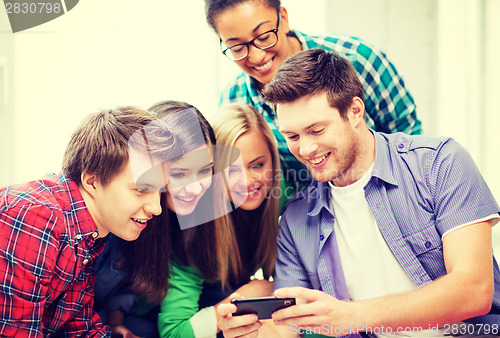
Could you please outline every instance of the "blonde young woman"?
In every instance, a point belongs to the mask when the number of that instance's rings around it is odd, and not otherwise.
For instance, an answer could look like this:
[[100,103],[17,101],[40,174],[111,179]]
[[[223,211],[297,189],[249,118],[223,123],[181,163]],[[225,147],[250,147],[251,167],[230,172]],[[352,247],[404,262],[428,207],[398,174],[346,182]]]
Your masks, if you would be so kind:
[[[216,164],[226,175],[229,198],[232,204],[239,207],[229,214],[229,222],[233,227],[239,253],[239,262],[234,260],[241,277],[247,278],[254,274],[257,269],[262,268],[265,279],[274,273],[274,269],[280,200],[283,194],[280,184],[280,168],[279,157],[274,136],[263,118],[252,106],[239,104],[230,104],[221,108],[211,121],[215,133],[217,145],[232,146],[222,148],[225,152]],[[237,156],[227,153],[236,149],[241,157],[237,161],[233,161]]]

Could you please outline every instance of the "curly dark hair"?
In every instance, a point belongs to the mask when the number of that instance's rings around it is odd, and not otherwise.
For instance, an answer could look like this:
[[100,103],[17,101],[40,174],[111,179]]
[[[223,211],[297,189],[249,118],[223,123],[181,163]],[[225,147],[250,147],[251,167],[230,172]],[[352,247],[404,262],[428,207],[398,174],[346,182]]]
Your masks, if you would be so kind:
[[205,0],[205,12],[207,21],[210,26],[217,33],[215,21],[217,16],[226,10],[231,8],[241,3],[249,1],[258,1],[270,8],[272,8],[279,12],[281,5],[280,0]]

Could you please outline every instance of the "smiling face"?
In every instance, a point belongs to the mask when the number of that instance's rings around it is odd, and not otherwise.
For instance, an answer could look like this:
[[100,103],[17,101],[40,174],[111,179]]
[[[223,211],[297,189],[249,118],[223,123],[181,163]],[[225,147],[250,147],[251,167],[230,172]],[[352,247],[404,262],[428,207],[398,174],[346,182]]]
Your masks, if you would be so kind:
[[342,119],[337,109],[330,106],[327,100],[326,92],[312,96],[301,98],[291,103],[277,104],[277,113],[280,130],[285,137],[289,148],[293,155],[301,162],[305,164],[315,180],[322,182],[332,181],[336,186],[343,186],[351,184],[361,177],[365,170],[371,163],[371,159],[360,154],[360,140],[356,128],[362,118],[360,114],[354,115],[353,111],[360,111],[355,103],[347,114],[347,120]]
[[[215,18],[216,29],[221,39],[224,46],[229,47],[250,41],[263,33],[276,28],[278,21],[278,14],[275,9],[265,6],[261,1],[246,1],[225,10]],[[271,81],[278,68],[286,58],[301,49],[300,44],[296,39],[286,35],[289,30],[287,13],[285,8],[280,9],[281,19],[278,31],[278,42],[272,47],[268,49],[262,50],[252,45],[249,46],[249,55],[245,59],[235,62],[243,71],[264,85]]]
[[[104,237],[110,232],[123,239],[128,241],[136,239],[152,217],[161,213],[160,196],[160,190],[164,189],[165,183],[162,177],[153,177],[154,175],[147,179],[143,179],[141,183],[136,183],[133,173],[138,171],[132,168],[130,161],[127,161],[125,168],[106,184],[99,182],[93,175],[83,174],[82,184],[87,186],[86,192],[90,195],[82,193],[82,195],[86,196],[85,201],[94,220],[99,230],[99,237]],[[149,163],[147,157],[142,157],[143,163]],[[142,156],[137,154],[134,158],[139,158]]]
[[201,198],[210,186],[212,182],[213,168],[212,154],[209,147],[204,145],[191,152],[187,153],[179,160],[172,163],[170,170],[169,182],[167,192],[167,207],[178,215],[189,215],[195,210],[196,206]]
[[259,133],[254,131],[248,131],[240,136],[233,145],[240,150],[242,160],[232,164],[227,170],[227,174],[229,187],[229,195],[232,202],[244,210],[253,210],[258,208],[264,201],[268,195],[272,187],[273,179],[273,167],[271,154],[263,136]]

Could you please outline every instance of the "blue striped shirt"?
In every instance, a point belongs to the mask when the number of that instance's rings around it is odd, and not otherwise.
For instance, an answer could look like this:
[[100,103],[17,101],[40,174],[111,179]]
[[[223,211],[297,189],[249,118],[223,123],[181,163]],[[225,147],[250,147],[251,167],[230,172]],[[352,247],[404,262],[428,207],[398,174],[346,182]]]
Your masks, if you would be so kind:
[[[385,54],[358,38],[339,34],[335,34],[327,36],[310,36],[297,31],[291,31],[300,41],[303,50],[318,48],[335,52],[351,61],[365,90],[365,101],[368,127],[384,133],[404,132],[410,134],[422,134],[421,123],[416,116],[416,107],[412,96],[406,88],[403,80],[392,63],[387,58]],[[311,175],[306,175],[307,169],[289,151],[285,140],[279,131],[277,125],[277,119],[270,104],[265,100],[258,88],[255,80],[245,73],[241,73],[235,80],[231,82],[221,94],[220,105],[234,102],[251,105],[257,109],[265,118],[276,138],[285,179],[297,188],[305,187],[311,182]]]
[[[499,207],[469,154],[452,138],[432,138],[424,136],[412,136],[401,133],[385,134],[375,132],[375,158],[372,176],[364,189],[367,202],[381,232],[393,254],[416,286],[422,286],[446,274],[443,250],[442,235],[460,225],[479,220],[498,213]],[[340,299],[339,290],[345,290],[345,280],[332,272],[341,269],[339,258],[333,261],[333,267],[327,265],[333,259],[324,258],[337,250],[336,242],[327,241],[335,236],[333,232],[335,218],[330,207],[330,189],[327,183],[313,181],[307,189],[291,198],[281,217],[274,289],[291,286],[299,286],[321,290]],[[500,272],[496,261],[494,261],[494,298],[490,314],[468,320],[474,323],[498,324],[500,320]]]

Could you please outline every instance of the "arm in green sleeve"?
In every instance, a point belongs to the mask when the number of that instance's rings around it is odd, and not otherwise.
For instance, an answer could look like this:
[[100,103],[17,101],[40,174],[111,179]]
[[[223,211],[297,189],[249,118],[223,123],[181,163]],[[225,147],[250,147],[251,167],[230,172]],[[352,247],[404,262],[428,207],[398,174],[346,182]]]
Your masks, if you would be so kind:
[[169,287],[167,295],[162,302],[158,320],[158,325],[160,337],[195,337],[190,321],[190,318],[198,312],[198,303],[202,290],[203,280],[195,267],[172,264],[173,269],[169,279]]

